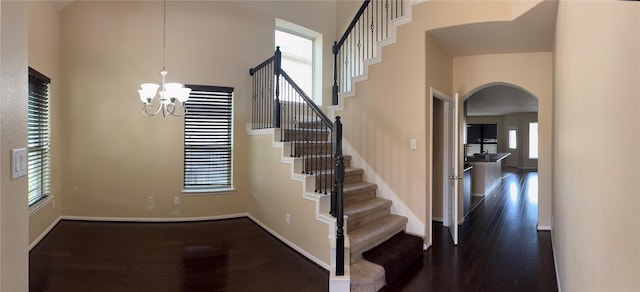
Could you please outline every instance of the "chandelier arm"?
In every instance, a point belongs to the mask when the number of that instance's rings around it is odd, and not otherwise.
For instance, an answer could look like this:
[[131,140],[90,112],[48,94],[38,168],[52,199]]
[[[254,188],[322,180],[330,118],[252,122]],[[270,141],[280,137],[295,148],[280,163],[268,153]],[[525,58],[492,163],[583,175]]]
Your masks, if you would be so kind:
[[[161,104],[159,104],[157,110],[153,110],[153,106],[150,102],[149,104],[144,104],[143,107],[143,113],[149,117],[152,117],[156,115],[161,111],[164,106]],[[149,109],[151,109],[152,110],[150,113]]]

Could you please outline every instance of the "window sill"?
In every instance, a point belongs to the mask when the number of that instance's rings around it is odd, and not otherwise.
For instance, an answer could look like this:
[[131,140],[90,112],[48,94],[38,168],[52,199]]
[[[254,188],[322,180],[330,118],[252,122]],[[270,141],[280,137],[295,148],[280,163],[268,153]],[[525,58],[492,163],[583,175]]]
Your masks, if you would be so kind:
[[193,189],[183,190],[182,193],[184,195],[195,196],[216,195],[231,194],[236,192],[237,191],[233,188],[227,188],[223,189]]
[[28,215],[30,216],[39,210],[46,205],[53,201],[54,196],[48,195],[47,196],[41,199],[28,207]]

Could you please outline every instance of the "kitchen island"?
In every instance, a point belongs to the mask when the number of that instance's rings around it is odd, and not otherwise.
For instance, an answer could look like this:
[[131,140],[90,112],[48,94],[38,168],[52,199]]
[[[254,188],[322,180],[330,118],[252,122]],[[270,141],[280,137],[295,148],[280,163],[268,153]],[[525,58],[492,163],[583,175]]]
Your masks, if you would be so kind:
[[501,166],[502,160],[509,156],[512,153],[491,153],[487,154],[476,154],[473,156],[468,156],[466,161],[473,165],[472,177],[471,179],[472,183],[471,188],[472,196],[484,196],[490,192],[496,187],[498,186],[501,179]]

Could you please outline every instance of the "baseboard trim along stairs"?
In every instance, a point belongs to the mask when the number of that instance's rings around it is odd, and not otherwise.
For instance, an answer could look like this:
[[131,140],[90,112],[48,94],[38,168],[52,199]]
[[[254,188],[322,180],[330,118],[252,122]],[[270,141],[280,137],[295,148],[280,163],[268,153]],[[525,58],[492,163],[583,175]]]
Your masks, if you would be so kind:
[[[350,155],[345,155],[346,176],[344,190],[344,209],[346,225],[346,263],[350,263],[345,268],[349,282],[348,289],[352,291],[377,291],[386,285],[387,281],[385,270],[382,266],[366,260],[363,256],[364,252],[376,253],[376,248],[385,242],[384,248],[395,251],[399,256],[389,258],[394,268],[394,279],[423,254],[423,239],[419,237],[405,234],[408,219],[403,216],[391,214],[392,201],[377,196],[378,186],[363,180],[364,169],[351,167],[351,159]],[[296,152],[295,147],[303,147],[304,138],[287,137],[285,142],[279,142],[280,138],[279,129],[249,131],[250,135],[271,134],[274,140],[272,146],[281,148],[282,162],[291,164],[291,179],[304,181],[302,194],[305,198],[316,201],[316,214],[309,214],[319,220],[328,223],[329,238],[335,235],[335,219],[329,215],[327,205],[328,195],[312,192],[316,176],[327,176],[334,170],[328,169],[312,175],[302,174],[302,162],[317,154],[311,148]],[[289,157],[287,153],[293,148],[298,157]],[[412,245],[402,244],[407,241],[418,242]],[[310,137],[314,142],[318,142],[318,137]],[[346,283],[342,283],[343,290],[347,287]],[[388,242],[392,237],[397,240]],[[330,140],[327,132],[326,140]],[[393,237],[399,234],[404,236]],[[334,249],[331,255],[335,255]],[[416,255],[409,257],[405,255]]]

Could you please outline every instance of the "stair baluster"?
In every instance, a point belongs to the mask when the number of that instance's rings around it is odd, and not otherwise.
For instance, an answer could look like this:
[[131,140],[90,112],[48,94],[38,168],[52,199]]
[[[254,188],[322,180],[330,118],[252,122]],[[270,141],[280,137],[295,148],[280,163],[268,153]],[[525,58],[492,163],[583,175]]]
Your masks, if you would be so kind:
[[338,105],[338,94],[342,92],[346,92],[351,90],[351,78],[362,75],[364,61],[375,58],[379,52],[376,51],[378,42],[389,38],[389,28],[393,20],[402,17],[406,14],[406,0],[365,0],[342,36],[339,41],[335,42],[332,49],[334,57],[333,84],[332,89],[332,105]]
[[[302,173],[315,176],[315,192],[325,194],[331,193],[331,213],[336,219],[336,275],[344,275],[344,230],[343,189],[345,173],[344,159],[342,153],[342,124],[338,116],[334,124],[281,67],[281,50],[277,48],[273,56],[248,72],[253,76],[252,103],[252,129],[279,128],[282,142],[290,142],[290,157],[302,157]],[[335,167],[331,166],[335,161]]]

